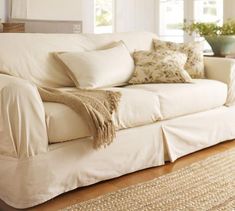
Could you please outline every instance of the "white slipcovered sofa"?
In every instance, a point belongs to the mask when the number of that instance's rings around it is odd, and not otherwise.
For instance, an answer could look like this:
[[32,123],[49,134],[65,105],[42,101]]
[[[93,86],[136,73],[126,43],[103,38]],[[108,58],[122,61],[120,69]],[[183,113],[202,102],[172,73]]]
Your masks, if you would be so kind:
[[86,124],[79,115],[67,106],[56,103],[42,102],[35,84],[53,87],[70,87],[74,85],[61,64],[52,56],[52,52],[59,51],[84,51],[98,49],[115,41],[123,40],[132,54],[133,50],[150,50],[152,46],[152,40],[156,35],[145,32],[135,32],[99,35],[23,34],[0,34],[0,176],[0,198],[8,204],[17,208],[25,208],[37,205],[65,192],[105,180],[150,167],[164,165],[165,161],[174,161],[180,157],[227,140],[235,138],[235,78],[235,60],[219,58],[205,58],[205,68],[207,79],[195,79],[189,84],[152,84],[132,85],[121,88],[117,87],[108,89],[120,91],[122,95],[118,110],[113,119],[118,129],[116,138],[110,146],[97,150],[93,149],[91,134]]

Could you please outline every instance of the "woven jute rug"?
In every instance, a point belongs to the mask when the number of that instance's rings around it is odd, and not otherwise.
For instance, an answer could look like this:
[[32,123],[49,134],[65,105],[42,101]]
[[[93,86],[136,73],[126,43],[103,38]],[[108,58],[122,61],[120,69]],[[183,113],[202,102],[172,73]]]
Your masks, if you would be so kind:
[[197,211],[211,210],[212,211],[221,210],[235,211],[235,149],[233,149],[222,153],[218,154],[207,159],[193,164],[180,170],[147,182],[136,185],[114,192],[102,196],[85,202],[79,203],[67,208],[62,211],[135,211],[155,210],[158,211],[174,211],[178,210]]

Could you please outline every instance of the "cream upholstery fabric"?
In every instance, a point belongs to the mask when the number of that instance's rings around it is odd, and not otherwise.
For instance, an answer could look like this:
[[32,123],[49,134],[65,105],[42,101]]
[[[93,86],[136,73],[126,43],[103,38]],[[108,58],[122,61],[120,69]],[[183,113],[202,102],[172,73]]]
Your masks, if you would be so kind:
[[117,42],[121,40],[123,41],[131,53],[132,53],[136,50],[149,50],[153,49],[153,39],[157,38],[156,34],[147,32],[127,32],[123,33],[105,34],[86,34],[86,37],[91,41],[94,46],[95,44],[96,49],[102,49],[105,47],[103,46],[108,46],[114,42],[115,41]]
[[21,161],[0,155],[0,198],[13,207],[22,208],[31,207],[48,200],[60,194],[79,187],[93,184],[99,181],[105,180],[143,169],[164,164],[164,151],[162,133],[159,125],[149,125],[145,126],[119,131],[116,139],[109,147],[97,150],[92,149],[92,141],[88,139],[84,139],[58,144],[51,145],[47,153],[43,153],[35,157],[22,160]]
[[193,152],[212,146],[225,140],[229,140],[234,139],[235,135],[235,127],[234,129],[235,121],[235,107],[221,107],[204,112],[189,115],[173,119],[162,123],[162,129],[164,134],[169,155],[171,161],[174,161],[179,158]]
[[130,128],[155,122],[162,119],[160,104],[158,96],[150,92],[143,90],[133,90],[125,88],[110,88],[107,90],[120,91],[122,95],[120,103],[119,102],[119,107],[113,118],[114,123],[118,129]]
[[[29,34],[25,33],[21,34],[0,34],[0,72],[11,75],[31,81],[39,85],[55,87],[62,86],[74,86],[72,80],[67,76],[65,67],[58,62],[52,55],[52,52],[67,51],[79,51],[92,50],[104,47],[116,41],[123,40],[129,49],[149,50],[152,46],[152,38],[157,38],[154,34],[142,32],[137,32],[133,33],[124,33],[104,35],[48,34]],[[7,76],[1,76],[0,81],[1,109],[2,109],[0,125],[1,139],[4,143],[0,148],[0,153],[8,156],[17,157],[22,157],[33,156],[39,153],[46,152],[48,144],[48,140],[45,121],[44,107],[38,95],[36,88],[28,82],[17,79]],[[15,102],[18,106],[16,110]],[[94,40],[97,35],[97,41]]]
[[57,87],[58,86],[73,86],[74,84],[70,78],[68,77],[64,68],[54,57],[53,52],[58,51],[82,51],[91,49],[93,46],[87,39],[87,38],[81,35],[72,35],[34,34],[33,36],[30,34],[0,34],[0,72],[19,77],[26,79],[40,85],[47,86]]
[[16,158],[23,158],[33,156],[47,151],[48,141],[45,120],[44,109],[43,104],[39,95],[36,87],[29,82],[21,79],[10,76],[0,74],[0,144],[0,154]]
[[[122,88],[111,88],[108,90],[119,91],[123,94],[122,95],[118,110],[113,117],[114,123],[117,129],[129,128],[151,123],[161,119],[160,106],[158,96],[153,93],[147,91],[141,90],[134,90]],[[91,136],[91,133],[87,125],[81,117],[81,116],[68,107],[64,105],[55,103],[44,103],[46,115],[47,129],[50,143],[54,143],[66,141],[84,137]],[[135,97],[140,96],[142,97]]]
[[217,80],[226,83],[228,87],[228,94],[226,104],[227,106],[231,106],[235,105],[235,61],[234,59],[222,58],[209,57],[205,57],[204,59],[206,75],[207,78],[210,79]]
[[156,35],[145,32],[134,32],[132,33],[120,33],[103,35],[81,34],[29,34],[25,33],[21,34],[0,33],[0,73],[5,73],[14,76],[26,79],[40,85],[54,87],[71,86],[75,85],[66,73],[66,68],[57,61],[53,56],[53,52],[66,52],[71,51],[80,52],[104,48],[105,46],[109,45],[115,41],[123,40],[127,47],[132,53],[135,49],[140,50],[149,50],[152,46],[152,39],[157,37]]
[[[231,139],[235,137],[235,107],[221,107],[221,108],[210,111],[173,119],[169,121],[161,121],[154,124],[118,131],[116,140],[108,148],[97,150],[93,150],[91,140],[85,139],[76,140],[59,144],[54,144],[49,146],[49,151],[33,157],[20,160],[0,155],[0,198],[10,205],[19,208],[24,208],[33,206],[48,200],[60,194],[74,189],[80,187],[96,183],[100,181],[113,178],[142,169],[164,164],[164,149],[169,148],[169,156],[172,161],[188,153],[211,146],[219,142]],[[163,132],[165,137],[163,139]]]
[[48,134],[49,142],[52,143],[67,141],[77,139],[75,138],[80,138],[84,137],[91,136],[91,133],[89,128],[82,118],[82,116],[77,114],[76,112],[64,104],[54,103],[45,102],[44,105],[46,116],[46,122]]
[[[107,90],[120,91],[122,95],[120,103],[117,113],[112,117],[117,129],[130,128],[146,124],[150,124],[162,119],[164,120],[184,115],[209,110],[224,105],[226,101],[227,91],[227,86],[223,83],[217,81],[201,79],[194,79],[192,84],[156,84],[134,85],[128,86],[125,88],[110,88]],[[52,103],[44,103],[48,134],[50,143],[55,143],[90,136],[91,134],[87,125],[79,115],[66,106]]]
[[113,47],[108,49],[102,50],[83,52],[70,52],[58,53],[57,56],[68,68],[68,72],[73,80],[77,87],[89,89],[96,88],[112,86],[123,84],[127,83],[134,71],[134,61],[124,43],[119,42]]
[[[155,121],[155,117],[160,117],[151,114],[160,106],[164,118],[189,112],[198,112],[197,107],[211,110],[154,123],[118,131],[116,140],[108,148],[97,150],[92,149],[92,140],[86,138],[58,144],[48,144],[48,140],[44,108],[35,86],[29,82],[6,75],[0,75],[0,198],[10,205],[19,208],[31,207],[46,201],[58,195],[76,188],[119,176],[142,169],[164,164],[164,157],[168,157],[173,161],[182,156],[195,151],[235,137],[235,107],[221,107],[213,110],[205,105],[216,106],[223,102],[225,85],[216,81],[212,82],[204,81],[211,86],[196,81],[193,87],[198,91],[190,88],[188,92],[176,86],[171,86],[172,91],[161,85],[161,93],[157,95],[157,90],[147,87],[129,87],[130,92],[122,95],[127,98],[136,98],[136,104],[134,108],[129,101],[122,101],[122,110],[119,115],[127,109],[129,116],[127,121],[124,116],[122,120],[116,123],[123,127],[129,127],[134,121],[141,120]],[[47,54],[52,51],[78,51],[98,49],[115,41],[123,40],[131,52],[135,50],[150,50],[155,35],[150,33],[128,33],[109,35],[54,35],[22,34],[0,34],[0,71],[20,77],[41,84],[53,86],[68,86],[73,84],[69,77],[64,76],[64,69],[56,64],[54,59]],[[209,58],[205,60],[207,74],[209,78],[219,80],[226,83],[229,88],[229,95],[227,103],[233,104],[234,79],[233,78],[234,64],[233,60]],[[66,123],[66,118],[50,119],[47,115],[47,122],[60,121]],[[131,113],[132,107],[136,111],[141,110],[136,119],[129,118],[137,114]],[[151,100],[156,107],[152,111],[148,105]],[[51,113],[56,113],[54,105],[49,105]],[[193,105],[183,99],[184,95],[194,103]],[[61,125],[54,124],[54,128],[60,130]],[[163,155],[167,148],[170,154]],[[145,97],[136,92],[141,93],[145,92]],[[64,109],[60,108],[62,116]],[[175,100],[171,102],[170,97]],[[143,106],[145,99],[147,103]],[[64,137],[68,136],[65,132]]]
[[227,91],[227,86],[223,83],[217,81],[202,79],[193,79],[193,83],[185,84],[186,83],[180,84],[153,84],[133,85],[128,87],[131,89],[139,89],[149,91],[155,93],[159,97],[161,112],[163,119],[168,119],[188,114],[204,111],[218,107],[224,105],[226,101]]

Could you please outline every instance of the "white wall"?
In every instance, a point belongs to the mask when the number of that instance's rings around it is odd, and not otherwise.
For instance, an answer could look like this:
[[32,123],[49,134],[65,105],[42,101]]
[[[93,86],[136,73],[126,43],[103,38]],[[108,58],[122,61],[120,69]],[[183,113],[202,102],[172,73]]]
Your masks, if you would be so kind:
[[128,31],[138,31],[143,30],[155,32],[156,30],[156,8],[155,1],[157,0],[149,0],[145,1],[141,0],[116,0],[116,6],[115,4],[116,10],[115,31],[119,32]]
[[224,20],[230,19],[233,18],[234,20],[235,16],[235,1],[233,0],[224,0]]
[[[32,0],[28,0],[28,18],[31,19],[61,20],[83,20],[83,32],[92,33],[94,29],[94,0]],[[156,12],[155,2],[156,0],[115,0],[115,17],[116,15],[115,24],[115,28],[114,26],[116,32],[131,31],[136,31],[143,30],[155,32],[155,10]]]
[[[28,0],[28,6],[27,17],[28,19],[51,20],[83,20],[83,32],[92,33],[94,29],[94,0],[32,0]],[[148,31],[155,31],[155,0],[149,0],[145,1],[141,0],[115,0],[115,12],[116,16],[115,23],[115,28],[114,26],[116,32],[145,30]]]
[[7,0],[0,0],[0,18],[2,22],[6,21],[7,17]]
[[82,1],[80,0],[28,0],[28,6],[27,17],[28,19],[47,20],[81,20],[82,18]]
[[[94,0],[20,0],[23,1],[27,1],[28,8],[27,13],[27,19],[52,20],[83,20],[83,31],[85,32],[92,33],[94,28]],[[115,16],[116,16],[114,28],[116,32],[133,31],[138,31],[143,30],[155,32],[158,32],[157,19],[158,21],[157,7],[159,0],[115,0]],[[225,19],[230,18],[235,18],[235,0],[225,0],[225,6],[224,13]],[[6,18],[6,2],[11,0],[0,0],[0,17]],[[191,1],[193,0],[186,0]]]
[[[37,20],[59,20],[63,21],[65,20],[74,21],[78,21],[83,20],[83,32],[87,32],[92,33],[94,28],[94,0],[21,0],[21,2],[18,0],[13,0],[18,4],[22,5],[25,1],[28,9],[25,13],[19,6],[20,5],[16,5],[16,9],[14,13],[16,14],[13,18]],[[20,11],[17,11],[17,7],[18,9]],[[26,15],[23,14],[26,13]]]
[[136,0],[136,20],[135,24],[136,26],[136,30],[144,30],[154,32],[156,31],[156,12],[157,12],[155,4],[155,0],[149,0],[145,1],[141,0]]
[[11,0],[11,18],[16,19],[23,19],[27,18],[28,2],[28,0]]
[[80,0],[82,5],[82,17],[81,19],[83,23],[83,32],[86,33],[93,33],[94,31],[94,0]]

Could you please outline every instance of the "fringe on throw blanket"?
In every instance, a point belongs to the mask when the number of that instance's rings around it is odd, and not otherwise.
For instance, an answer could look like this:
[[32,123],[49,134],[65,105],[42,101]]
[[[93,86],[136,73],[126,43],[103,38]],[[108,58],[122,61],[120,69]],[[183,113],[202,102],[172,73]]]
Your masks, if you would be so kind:
[[46,88],[38,87],[39,94],[44,102],[52,102],[65,104],[71,108],[76,112],[81,115],[84,120],[89,126],[92,132],[94,140],[94,148],[98,148],[109,145],[114,139],[116,134],[115,127],[112,120],[112,114],[117,110],[121,95],[119,92],[115,92],[103,90],[85,90],[79,89],[67,90],[63,90],[52,88]]

